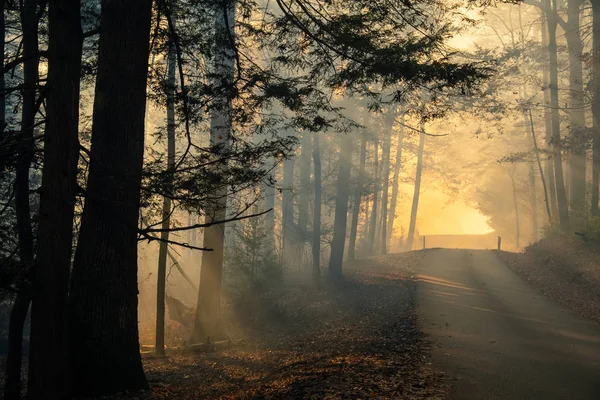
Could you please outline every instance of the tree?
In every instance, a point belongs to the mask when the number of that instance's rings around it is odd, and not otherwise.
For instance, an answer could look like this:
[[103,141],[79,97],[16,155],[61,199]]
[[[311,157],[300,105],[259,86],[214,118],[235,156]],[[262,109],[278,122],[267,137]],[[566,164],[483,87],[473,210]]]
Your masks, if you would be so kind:
[[395,116],[395,110],[388,110],[388,114],[386,120],[384,138],[382,153],[383,161],[383,175],[382,179],[383,187],[382,199],[381,234],[381,254],[387,254],[387,242],[388,202],[389,186],[390,164],[391,139]]
[[512,187],[512,193],[513,201],[515,216],[515,227],[516,247],[520,249],[520,220],[518,204],[517,193],[517,189],[515,181],[515,176],[516,164],[514,164],[510,172],[507,171],[511,181]]
[[333,238],[331,244],[331,252],[329,266],[329,274],[332,279],[337,280],[342,277],[342,264],[344,256],[344,251],[346,235],[348,207],[348,203],[350,190],[349,186],[351,170],[351,163],[353,148],[353,142],[350,135],[345,135],[340,139],[339,166],[336,188],[335,217],[334,216]]
[[560,126],[559,111],[558,82],[558,56],[556,32],[558,23],[557,10],[557,0],[545,0],[546,8],[551,11],[546,12],[548,35],[549,69],[550,69],[549,78],[550,103],[552,128],[553,165],[554,171],[554,181],[556,192],[560,225],[561,229],[565,231],[570,229],[568,204],[564,181],[563,167],[562,163]]
[[33,273],[30,363],[29,364],[28,395],[30,399],[66,398],[68,394],[67,365],[67,342],[66,331],[68,290],[73,238],[73,222],[77,184],[77,165],[79,157],[78,125],[79,121],[79,98],[82,43],[82,33],[79,0],[62,1],[50,0],[48,18],[49,23],[48,76],[46,88],[46,123],[44,135],[44,158],[40,199],[37,247]]
[[[159,355],[164,355],[165,299],[166,271],[169,233],[171,214],[171,199],[164,195],[162,214],[162,224],[161,240],[159,249],[158,266],[156,332],[156,337],[155,352]],[[167,101],[167,151],[168,155],[167,166],[168,172],[173,173],[175,166],[175,77],[176,61],[176,50],[174,40],[170,39],[168,44],[167,75],[166,89]]]
[[299,179],[298,189],[300,190],[298,198],[298,233],[302,242],[307,240],[308,210],[309,206],[310,168],[311,164],[310,160],[311,156],[311,136],[305,132],[302,137],[300,158]]
[[[214,58],[211,62],[213,70],[214,85],[218,93],[210,109],[210,144],[217,156],[228,148],[230,139],[232,122],[232,97],[231,93],[233,89],[235,48],[234,38],[235,4],[228,2],[215,4],[214,13]],[[206,339],[208,341],[224,334],[220,322],[220,309],[223,259],[224,229],[223,224],[215,224],[205,229],[203,247],[211,250],[202,252],[202,264],[196,314],[194,326],[191,336],[192,343],[196,343]],[[209,199],[205,212],[206,223],[225,220],[226,212],[227,192],[226,188],[221,187],[214,192]]]
[[[419,143],[417,157],[417,164],[415,178],[414,191],[411,210],[409,230],[408,233],[405,248],[408,251],[412,250],[416,226],[416,221],[419,201],[422,171],[423,169],[423,154],[425,142],[425,130],[424,132],[425,120],[423,114],[420,119],[420,124]],[[425,107],[423,105],[422,111],[423,113]]]
[[69,370],[72,394],[76,396],[105,395],[114,393],[149,388],[142,367],[139,349],[137,311],[137,243],[144,142],[144,127],[151,13],[151,0],[129,1],[103,0],[101,4],[102,31],[98,42],[98,61],[95,91],[89,173],[79,237],[72,270],[69,303]]
[[[31,273],[34,259],[34,242],[32,226],[30,203],[30,170],[34,154],[34,136],[35,118],[38,106],[36,100],[38,77],[39,54],[38,43],[38,9],[36,0],[24,0],[20,11],[22,31],[23,71],[21,118],[21,127],[16,148],[16,156],[14,189],[16,220],[19,248],[20,265],[24,276],[29,278]],[[28,311],[31,298],[31,289],[27,281],[23,280],[19,285],[17,295],[11,311],[9,326],[8,349],[6,365],[6,375],[5,396],[7,400],[20,398],[20,387],[23,327]]]
[[378,212],[379,200],[379,164],[378,141],[377,136],[374,141],[374,163],[373,167],[374,171],[373,188],[373,202],[371,212],[368,241],[368,254],[371,255],[374,253],[376,237]]
[[600,166],[600,1],[596,0],[591,0],[593,21],[592,32],[593,43],[592,56],[592,93],[593,97],[592,102],[593,126],[593,160],[591,204],[591,214],[595,216],[599,215]]
[[569,63],[569,115],[571,150],[570,176],[567,178],[571,181],[570,197],[571,221],[573,228],[581,230],[585,228],[587,216],[586,206],[586,157],[587,139],[586,135],[583,67],[582,63],[583,46],[580,29],[580,10],[583,2],[579,0],[569,0],[567,4],[568,19],[566,24],[565,35],[568,47]]
[[356,243],[358,228],[358,224],[361,205],[364,190],[366,155],[367,139],[366,132],[361,131],[361,143],[359,161],[359,169],[357,178],[357,182],[354,193],[350,236],[349,240],[348,255],[348,260],[354,260],[355,258]]
[[313,285],[319,289],[321,278],[320,263],[321,226],[321,207],[322,203],[321,194],[321,187],[322,183],[321,178],[321,165],[320,140],[316,132],[313,141],[312,155],[314,168],[314,199],[313,222],[312,245],[312,273]]
[[404,133],[403,120],[404,122],[404,113],[402,113],[400,119],[401,117],[400,126],[400,132],[398,137],[398,141],[396,151],[396,158],[394,168],[394,172],[392,186],[392,193],[390,205],[390,209],[388,219],[388,232],[387,238],[384,239],[388,242],[386,247],[389,249],[389,245],[393,232],[394,222],[396,215],[396,209],[398,194],[398,188],[400,171],[402,164],[402,156]]

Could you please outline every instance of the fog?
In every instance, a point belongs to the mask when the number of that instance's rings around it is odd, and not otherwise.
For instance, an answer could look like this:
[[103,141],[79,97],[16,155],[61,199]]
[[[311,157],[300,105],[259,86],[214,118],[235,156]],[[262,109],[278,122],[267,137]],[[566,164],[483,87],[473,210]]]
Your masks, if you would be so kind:
[[[21,372],[31,337],[30,398],[39,398],[45,382],[52,381],[49,398],[105,395],[150,389],[145,398],[328,398],[442,398],[444,373],[453,379],[464,370],[469,378],[455,384],[453,395],[493,392],[500,398],[526,398],[528,393],[590,393],[586,382],[558,384],[558,367],[588,379],[595,355],[600,307],[593,296],[600,288],[598,259],[600,178],[600,32],[596,0],[500,2],[445,0],[402,2],[352,0],[271,2],[139,1],[139,11],[129,3],[84,0],[56,14],[56,5],[25,0],[27,8],[6,3],[0,28],[4,34],[0,151],[0,252],[2,332],[7,332],[7,397],[16,400],[21,395]],[[573,363],[545,369],[538,362],[549,353],[574,348],[555,358]],[[39,367],[57,358],[57,380]],[[519,380],[542,368],[545,376],[532,383]],[[498,343],[498,364],[488,348]],[[319,376],[343,377],[332,383]]]
[[[529,6],[501,4],[491,10],[463,9],[475,22],[464,27],[450,40],[447,48],[465,59],[488,61],[504,57],[504,62],[494,62],[495,75],[472,97],[447,95],[426,106],[431,116],[425,116],[418,100],[410,100],[399,106],[385,105],[377,111],[369,111],[370,100],[355,96],[335,99],[343,116],[358,125],[345,132],[296,133],[297,140],[287,160],[276,160],[266,185],[233,194],[228,201],[237,204],[255,202],[252,213],[264,212],[271,203],[275,208],[261,217],[225,224],[224,305],[236,301],[232,296],[261,296],[265,293],[243,294],[244,278],[239,276],[241,268],[258,280],[266,261],[280,270],[277,286],[310,285],[312,270],[310,235],[314,202],[312,143],[317,136],[321,146],[322,186],[321,265],[325,268],[329,261],[336,202],[337,171],[342,157],[339,148],[344,136],[352,142],[350,189],[346,235],[351,232],[354,187],[360,184],[360,137],[367,136],[363,196],[360,203],[357,228],[356,257],[381,254],[381,202],[384,191],[388,197],[386,214],[395,216],[387,224],[387,253],[410,251],[406,244],[411,222],[420,131],[425,133],[423,164],[412,249],[422,249],[425,238],[426,247],[469,248],[496,248],[500,236],[503,250],[518,251],[538,240],[543,231],[552,229],[544,208],[544,193],[531,139],[531,125],[538,133],[538,146],[543,149],[547,147],[545,119],[548,111],[543,86],[542,26],[538,9]],[[143,343],[151,344],[154,330],[158,244],[141,242],[139,247],[140,333]],[[199,282],[201,263],[200,251],[170,245],[167,274],[167,296],[177,298],[191,311],[197,306],[195,289],[173,264],[175,260],[195,284]],[[165,142],[152,134],[165,128],[164,108],[149,103],[146,122],[148,156],[165,150]],[[172,346],[185,342],[191,328],[174,321],[180,317],[170,316],[168,344]],[[196,246],[202,242],[202,228],[177,233],[176,240]],[[171,224],[183,226],[204,216],[183,211],[175,213]],[[568,175],[571,167],[568,149],[562,162]],[[373,215],[377,219],[374,237],[369,238]],[[563,86],[569,85],[566,70],[559,74]],[[294,218],[289,228],[284,225],[286,211]],[[522,112],[524,103],[529,103],[532,119]],[[394,188],[398,191],[394,210],[390,209]],[[200,135],[194,139],[206,146],[208,137]],[[269,203],[267,185],[274,189],[275,194]],[[184,138],[180,138],[176,147],[185,148]],[[378,202],[378,212],[373,213],[373,203]],[[547,164],[548,154],[544,153],[541,158]],[[348,236],[345,254],[348,258]]]

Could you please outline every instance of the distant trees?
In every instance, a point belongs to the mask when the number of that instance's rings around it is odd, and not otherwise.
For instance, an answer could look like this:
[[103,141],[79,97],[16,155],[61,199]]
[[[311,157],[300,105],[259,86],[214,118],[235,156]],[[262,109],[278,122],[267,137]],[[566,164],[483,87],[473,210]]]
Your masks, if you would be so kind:
[[[594,222],[589,218],[595,214],[598,193],[594,161],[597,131],[594,113],[594,90],[596,59],[594,54],[595,42],[586,32],[594,32],[593,15],[593,2],[590,15],[581,1],[575,0],[561,4],[554,1],[527,1],[518,6],[504,5],[493,11],[492,15],[499,14],[497,18],[493,18],[487,29],[493,32],[504,49],[503,54],[497,54],[498,66],[497,76],[511,76],[516,80],[520,80],[521,91],[514,92],[514,80],[504,82],[504,89],[497,85],[495,90],[503,93],[510,103],[515,101],[509,92],[518,93],[520,98],[517,106],[507,106],[505,114],[509,118],[516,118],[516,111],[524,114],[525,134],[531,128],[537,132],[539,145],[534,147],[532,139],[524,148],[520,139],[514,139],[510,145],[512,154],[502,161],[527,162],[530,166],[528,177],[518,173],[519,180],[529,180],[529,188],[545,189],[536,195],[545,197],[544,205],[537,200],[532,191],[527,209],[532,219],[533,241],[538,237],[538,231],[555,232],[585,231]],[[544,222],[537,222],[537,212],[551,216]],[[538,119],[546,129],[545,141],[537,125]],[[537,157],[545,166],[544,170],[537,168]],[[540,185],[544,179],[546,185]]]
[[[412,202],[410,218],[410,223],[405,246],[406,250],[412,250],[413,246],[413,242],[415,234],[417,213],[418,211],[422,173],[423,169],[423,154],[425,143],[425,137],[426,135],[424,130],[425,126],[425,121],[424,116],[421,116],[420,121],[419,144],[417,154],[417,164],[415,176],[414,191]],[[423,105],[422,110],[425,110],[425,105]]]
[[329,272],[332,279],[336,280],[341,278],[342,274],[342,265],[345,247],[348,209],[348,203],[350,192],[351,159],[354,147],[351,135],[341,137],[339,151],[339,166],[336,186],[335,209],[335,216],[333,228],[333,235],[331,245],[331,251],[329,265]]

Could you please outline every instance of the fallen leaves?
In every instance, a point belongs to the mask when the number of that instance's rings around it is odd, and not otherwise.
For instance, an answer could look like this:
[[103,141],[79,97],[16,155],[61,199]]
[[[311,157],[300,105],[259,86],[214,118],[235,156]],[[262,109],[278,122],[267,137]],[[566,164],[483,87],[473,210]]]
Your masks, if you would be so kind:
[[556,237],[544,239],[530,246],[522,253],[497,252],[498,257],[526,281],[539,288],[542,293],[565,305],[581,316],[600,322],[600,299],[596,293],[600,293],[600,244],[596,242],[587,242],[573,235],[564,235]]
[[417,268],[423,252],[412,252],[363,260],[359,266],[349,265],[351,279],[341,286],[328,288],[324,292],[304,294],[292,291],[286,294],[286,317],[268,321],[261,321],[252,326],[231,326],[231,336],[245,340],[213,353],[170,354],[167,359],[144,358],[144,366],[152,388],[150,392],[135,395],[141,400],[176,399],[306,399],[440,399],[444,395],[443,377],[434,373],[426,363],[427,345],[418,329],[414,306],[415,283],[409,277],[418,273]]

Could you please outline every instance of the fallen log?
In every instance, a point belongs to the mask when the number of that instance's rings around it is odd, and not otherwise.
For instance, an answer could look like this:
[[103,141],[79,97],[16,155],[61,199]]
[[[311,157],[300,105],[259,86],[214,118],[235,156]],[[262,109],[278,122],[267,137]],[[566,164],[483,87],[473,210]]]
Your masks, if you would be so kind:
[[[227,340],[211,342],[210,341],[203,343],[196,343],[182,346],[168,347],[164,350],[168,353],[175,354],[198,353],[211,352],[228,348],[236,344],[240,344],[244,341],[240,339],[241,340]],[[154,345],[141,345],[140,353],[145,357],[151,357],[155,354],[154,349]]]

